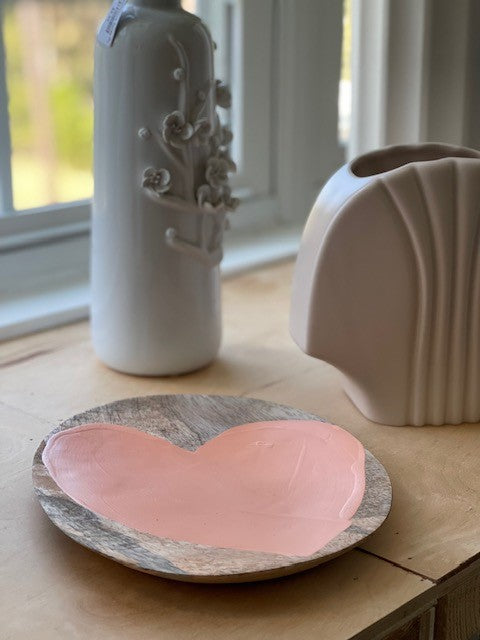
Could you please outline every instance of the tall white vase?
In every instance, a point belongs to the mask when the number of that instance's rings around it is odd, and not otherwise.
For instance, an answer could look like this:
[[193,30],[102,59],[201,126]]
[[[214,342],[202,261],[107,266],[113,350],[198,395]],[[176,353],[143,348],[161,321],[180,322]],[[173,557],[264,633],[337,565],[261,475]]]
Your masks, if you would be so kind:
[[217,354],[221,337],[219,270],[226,213],[237,206],[228,186],[228,173],[236,169],[227,152],[232,133],[220,125],[215,106],[230,107],[230,95],[227,87],[213,78],[213,44],[208,30],[198,18],[182,10],[179,0],[131,0],[124,9],[112,46],[95,45],[95,188],[92,229],[92,332],[94,347],[101,360],[114,369],[141,375],[172,375],[196,369],[209,363]]

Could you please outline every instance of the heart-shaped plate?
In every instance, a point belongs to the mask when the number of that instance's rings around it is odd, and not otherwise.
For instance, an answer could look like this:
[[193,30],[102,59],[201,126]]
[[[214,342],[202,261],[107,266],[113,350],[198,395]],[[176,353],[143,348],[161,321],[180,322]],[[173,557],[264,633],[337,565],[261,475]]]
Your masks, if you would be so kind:
[[[353,436],[313,415],[291,408],[254,399],[222,396],[175,395],[127,399],[89,410],[64,422],[43,441],[34,456],[33,483],[42,506],[52,521],[71,538],[91,549],[135,569],[178,580],[201,582],[239,582],[274,578],[310,568],[352,548],[378,528],[388,514],[391,503],[391,486],[383,466]],[[89,463],[103,452],[108,456]],[[333,463],[338,451],[339,465]]]

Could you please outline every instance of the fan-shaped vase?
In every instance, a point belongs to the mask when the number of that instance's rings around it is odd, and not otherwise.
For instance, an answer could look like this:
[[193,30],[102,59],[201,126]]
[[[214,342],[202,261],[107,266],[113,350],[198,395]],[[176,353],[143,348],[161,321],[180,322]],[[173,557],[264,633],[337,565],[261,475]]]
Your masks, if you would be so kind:
[[318,197],[305,228],[294,276],[291,315],[291,334],[300,348],[308,354],[331,363],[344,374],[346,392],[363,414],[373,421],[394,425],[454,424],[480,421],[480,151],[440,144],[425,144],[412,146],[395,146],[367,154],[342,167],[328,182]]

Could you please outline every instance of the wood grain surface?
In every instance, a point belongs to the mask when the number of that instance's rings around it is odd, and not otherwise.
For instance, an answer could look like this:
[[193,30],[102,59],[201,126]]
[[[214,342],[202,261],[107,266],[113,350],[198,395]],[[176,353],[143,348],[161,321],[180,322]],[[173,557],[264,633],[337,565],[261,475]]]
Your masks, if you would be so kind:
[[480,574],[475,574],[438,600],[435,623],[436,629],[435,640],[478,640],[480,636]]
[[[480,552],[478,452],[480,448],[480,425],[398,428],[371,423],[361,416],[342,391],[340,373],[325,363],[308,358],[294,344],[287,332],[292,264],[281,264],[223,282],[224,340],[218,359],[209,368],[181,377],[163,379],[132,377],[106,369],[96,358],[91,347],[88,323],[79,323],[0,344],[0,639],[63,640],[67,637],[125,640],[242,639],[246,638],[277,639],[379,640],[412,623],[430,607],[437,607],[436,619],[428,640],[471,640],[480,634],[480,590],[475,586]],[[31,486],[31,460],[41,438],[68,416],[120,398],[172,393],[243,395],[294,406],[348,428],[387,467],[395,496],[386,522],[357,549],[319,567],[288,578],[261,583],[232,585],[194,585],[176,583],[133,571],[83,548],[53,527],[38,503]],[[459,624],[465,602],[470,603],[465,625]]]
[[[32,488],[31,463],[39,442],[53,426],[51,421],[32,416],[28,411],[0,403],[0,602],[0,640],[64,640],[69,637],[78,640],[225,640],[243,640],[247,638],[267,640],[327,639],[332,640],[372,640],[382,636],[383,631],[401,625],[431,598],[432,582],[368,554],[353,550],[329,563],[290,577],[257,583],[202,585],[174,582],[129,569],[76,543],[54,526],[46,516]],[[72,338],[89,335],[84,324],[34,336],[32,354],[42,340],[46,348],[56,349],[55,336]],[[27,385],[24,390],[26,400],[38,395],[38,388]],[[28,347],[23,349],[20,341],[14,346],[28,357]],[[70,360],[72,377],[79,363]],[[56,410],[45,398],[46,411]]]
[[[33,482],[43,508],[52,521],[70,537],[85,546],[134,569],[183,581],[202,582],[241,582],[275,578],[312,567],[332,558],[357,545],[381,525],[388,514],[391,504],[391,487],[386,471],[371,453],[367,451],[365,465],[366,487],[364,496],[350,526],[308,558],[213,547],[168,539],[142,533],[95,513],[75,502],[56,485],[42,461],[42,453],[48,437],[40,445],[34,457]],[[62,430],[88,423],[107,423],[133,426],[148,433],[165,438],[177,446],[192,451],[230,427],[252,422],[288,419],[320,420],[318,416],[273,403],[240,397],[193,395],[163,395],[126,399],[91,409],[64,421],[58,428]]]

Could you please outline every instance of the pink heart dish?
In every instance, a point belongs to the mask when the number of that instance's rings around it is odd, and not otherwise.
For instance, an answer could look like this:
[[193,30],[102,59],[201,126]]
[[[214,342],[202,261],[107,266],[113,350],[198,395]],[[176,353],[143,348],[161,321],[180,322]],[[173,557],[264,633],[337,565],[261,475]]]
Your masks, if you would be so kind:
[[250,397],[180,394],[127,398],[89,409],[62,422],[40,443],[33,460],[33,482],[38,499],[51,521],[69,537],[87,548],[134,569],[174,580],[211,583],[256,581],[280,577],[314,567],[359,545],[383,523],[390,510],[392,494],[388,475],[381,463],[349,431],[299,409]]
[[339,427],[318,421],[298,420],[281,420],[246,424],[230,428],[193,451],[185,450],[164,439],[130,427],[103,423],[85,424],[51,435],[43,452],[43,461],[53,479],[66,495],[93,512],[131,528],[154,536],[215,547],[305,557],[320,549],[348,527],[362,500],[365,488],[365,450],[358,440]]

